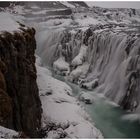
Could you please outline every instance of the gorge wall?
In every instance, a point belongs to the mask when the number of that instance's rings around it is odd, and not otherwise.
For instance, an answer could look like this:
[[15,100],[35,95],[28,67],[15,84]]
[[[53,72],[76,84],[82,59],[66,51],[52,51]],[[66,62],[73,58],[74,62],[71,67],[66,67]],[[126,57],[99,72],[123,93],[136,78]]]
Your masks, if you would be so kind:
[[32,28],[25,28],[22,24],[19,32],[19,30],[12,33],[6,32],[1,32],[0,37],[0,104],[1,102],[0,109],[0,125],[13,129],[17,131],[22,131],[26,135],[29,137],[39,137],[39,133],[41,125],[41,112],[42,114],[41,103],[39,97],[38,89],[36,81],[37,75],[36,76],[35,59],[35,51],[36,47],[35,34],[35,30]]
[[[127,110],[139,112],[140,90],[139,88],[140,78],[139,74],[140,70],[140,41],[139,34],[136,30],[132,31],[133,30],[122,24],[108,24],[104,25],[99,25],[91,27],[85,30],[78,29],[72,30],[67,30],[50,32],[48,31],[48,35],[46,40],[42,41],[43,45],[40,44],[40,48],[37,49],[38,54],[42,57],[44,62],[48,65],[54,67],[55,72],[62,75],[67,75],[67,79],[74,83],[78,84],[82,87],[90,90],[94,90],[99,93],[102,93],[110,99],[119,104],[122,108]],[[40,50],[44,50],[43,52]]]

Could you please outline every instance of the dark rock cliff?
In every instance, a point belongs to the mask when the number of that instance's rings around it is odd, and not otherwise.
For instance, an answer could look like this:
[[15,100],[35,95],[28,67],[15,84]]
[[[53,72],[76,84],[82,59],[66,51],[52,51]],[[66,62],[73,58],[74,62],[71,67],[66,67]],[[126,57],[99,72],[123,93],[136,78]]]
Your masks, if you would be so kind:
[[21,28],[21,31],[13,32],[15,33],[2,32],[0,35],[0,125],[13,129],[24,132],[27,136],[32,137],[39,137],[39,132],[41,125],[41,112],[42,112],[40,99],[39,98],[38,89],[36,81],[37,76],[36,75],[35,60],[35,56],[36,42],[34,36],[36,31],[32,28]]

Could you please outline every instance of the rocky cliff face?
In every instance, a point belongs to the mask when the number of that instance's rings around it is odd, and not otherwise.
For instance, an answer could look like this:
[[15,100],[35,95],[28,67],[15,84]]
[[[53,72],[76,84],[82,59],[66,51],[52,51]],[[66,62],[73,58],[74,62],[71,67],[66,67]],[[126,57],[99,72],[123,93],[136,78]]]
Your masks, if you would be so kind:
[[36,75],[35,60],[35,56],[36,42],[34,37],[35,33],[35,31],[33,28],[29,29],[30,28],[21,27],[21,30],[13,33],[3,32],[0,35],[0,105],[0,125],[19,131],[23,131],[27,136],[32,137],[38,137],[38,131],[40,130],[41,124],[41,104],[38,93],[38,89],[36,81],[37,76]]

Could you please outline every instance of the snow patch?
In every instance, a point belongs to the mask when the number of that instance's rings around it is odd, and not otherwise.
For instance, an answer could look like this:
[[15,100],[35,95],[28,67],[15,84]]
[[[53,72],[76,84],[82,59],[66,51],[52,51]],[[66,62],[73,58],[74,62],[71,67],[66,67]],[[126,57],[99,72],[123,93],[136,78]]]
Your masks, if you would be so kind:
[[8,139],[16,137],[20,134],[19,133],[13,130],[0,126],[0,138],[4,138]]
[[0,20],[1,18],[0,23],[0,31],[5,31],[12,32],[18,30],[19,26],[20,27],[18,23],[17,22],[13,20],[12,15],[8,13],[1,12],[0,15]]

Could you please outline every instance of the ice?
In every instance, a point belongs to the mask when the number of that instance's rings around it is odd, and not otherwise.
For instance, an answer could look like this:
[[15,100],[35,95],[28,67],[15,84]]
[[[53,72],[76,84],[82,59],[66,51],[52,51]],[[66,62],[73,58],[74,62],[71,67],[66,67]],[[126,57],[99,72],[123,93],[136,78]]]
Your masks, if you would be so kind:
[[94,101],[94,99],[92,95],[86,92],[81,92],[79,96],[79,100],[85,102],[87,104],[92,104]]
[[73,70],[67,78],[69,81],[73,82],[77,82],[78,80],[78,79],[82,73],[82,69],[78,68],[77,68]]
[[137,113],[133,114],[128,114],[123,116],[122,119],[123,120],[127,120],[132,122],[137,121],[139,121],[140,123],[140,114],[135,114]]
[[65,60],[65,58],[61,56],[61,57],[56,60],[53,64],[53,67],[56,72],[59,71],[57,72],[61,72],[66,75],[68,72],[69,74],[69,65]]
[[84,64],[82,63],[86,60],[85,59],[87,52],[87,47],[83,45],[84,46],[81,46],[79,53],[72,61],[72,66],[74,66],[74,67],[79,65]]
[[79,66],[76,68],[72,70],[70,74],[67,78],[69,81],[74,82],[79,84],[79,79],[81,78],[85,78],[89,68],[89,64],[88,63],[84,63],[84,64]]

